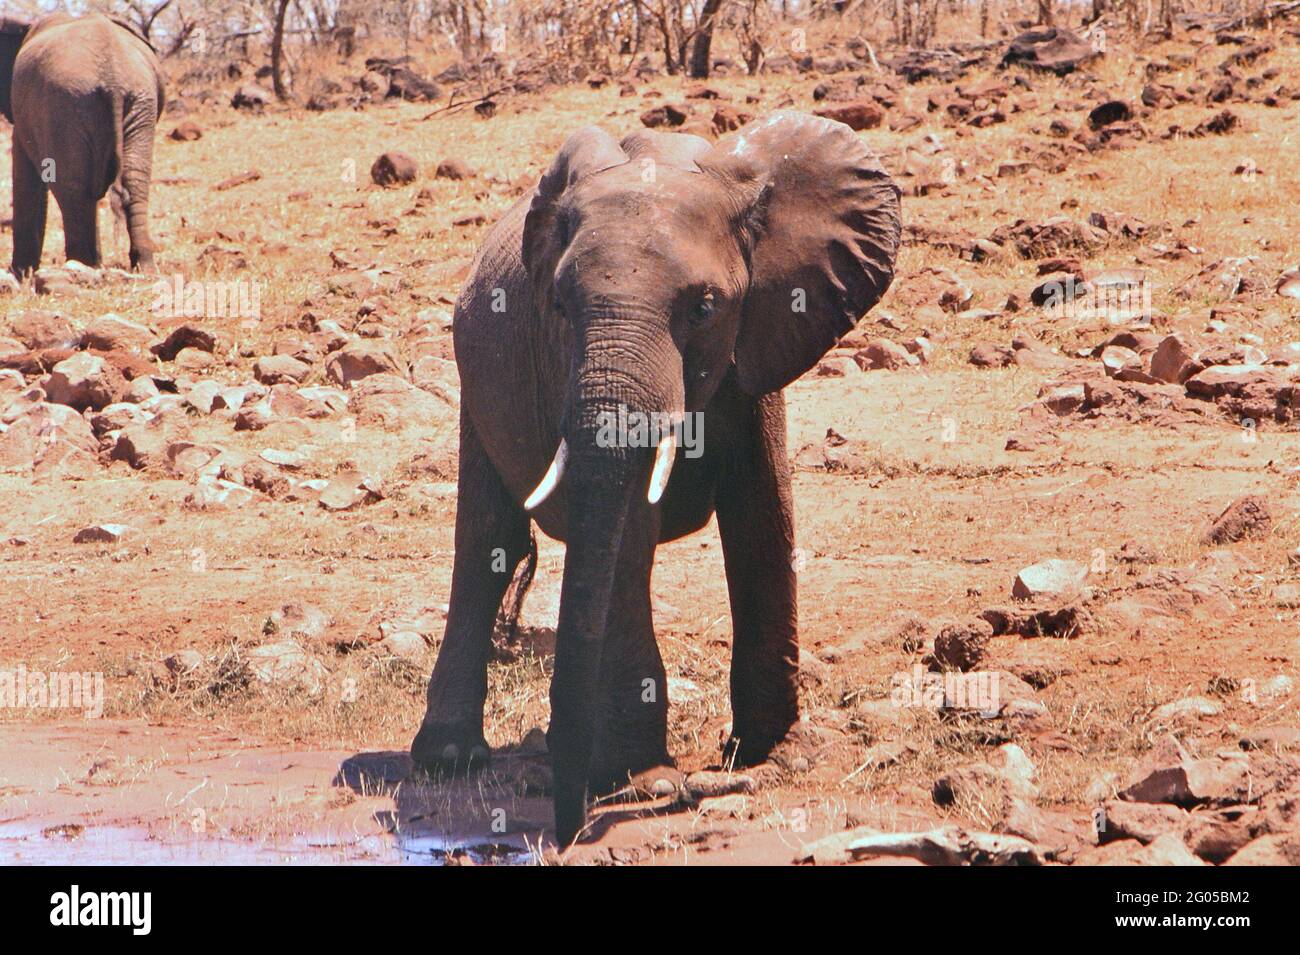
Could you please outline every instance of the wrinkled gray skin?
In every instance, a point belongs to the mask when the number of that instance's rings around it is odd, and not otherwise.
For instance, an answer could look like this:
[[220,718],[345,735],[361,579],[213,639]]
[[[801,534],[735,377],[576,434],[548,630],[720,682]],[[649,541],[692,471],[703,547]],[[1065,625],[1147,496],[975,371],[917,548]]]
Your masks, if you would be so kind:
[[12,269],[19,277],[38,268],[44,238],[48,192],[53,192],[63,216],[66,257],[96,267],[102,263],[95,207],[112,186],[126,216],[132,268],[153,271],[153,246],[147,226],[154,129],[164,103],[163,79],[156,55],[146,41],[123,24],[99,15],[76,18],[56,13],[29,24],[8,18],[0,22],[0,110],[13,126],[14,243]]
[[[535,190],[504,215],[487,237],[455,309],[454,341],[462,388],[459,493],[451,599],[446,633],[429,686],[427,713],[411,748],[415,763],[435,772],[469,768],[490,758],[482,730],[492,626],[513,570],[529,549],[530,517],[551,537],[567,542],[552,686],[548,746],[552,757],[557,836],[566,845],[584,828],[587,796],[629,783],[666,794],[681,782],[666,748],[667,684],[651,622],[650,576],[656,544],[699,530],[717,514],[733,620],[731,752],[742,766],[765,760],[798,720],[796,602],[793,519],[782,388],[809,368],[883,295],[891,280],[900,231],[899,191],[860,139],[843,124],[795,113],[777,113],[712,144],[695,136],[640,132],[619,143],[594,126],[571,135]],[[646,501],[654,447],[601,447],[600,414],[620,407],[646,412],[704,412],[703,455],[692,460],[680,449],[665,494],[656,506]],[[568,468],[557,490],[529,515],[521,505],[547,470],[562,437],[569,447]]]

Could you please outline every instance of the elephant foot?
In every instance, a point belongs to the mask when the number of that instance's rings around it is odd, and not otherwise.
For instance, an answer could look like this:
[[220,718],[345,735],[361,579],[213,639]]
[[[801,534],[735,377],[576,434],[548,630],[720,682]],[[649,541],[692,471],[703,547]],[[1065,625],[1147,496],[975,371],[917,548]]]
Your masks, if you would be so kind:
[[590,792],[594,798],[609,797],[626,801],[650,801],[683,794],[685,777],[667,757],[661,757],[648,766],[644,763],[638,764],[646,768],[635,769],[626,767],[619,770],[606,770],[593,774],[590,784]]
[[724,765],[739,767],[757,767],[765,765],[792,774],[806,773],[816,765],[818,756],[826,741],[823,733],[811,724],[799,720],[780,735],[753,733],[742,735],[733,733],[724,746]]
[[448,776],[460,773],[471,773],[485,768],[490,761],[491,751],[482,734],[481,726],[472,722],[449,723],[426,722],[421,727],[411,745],[411,757],[414,764],[432,776]]

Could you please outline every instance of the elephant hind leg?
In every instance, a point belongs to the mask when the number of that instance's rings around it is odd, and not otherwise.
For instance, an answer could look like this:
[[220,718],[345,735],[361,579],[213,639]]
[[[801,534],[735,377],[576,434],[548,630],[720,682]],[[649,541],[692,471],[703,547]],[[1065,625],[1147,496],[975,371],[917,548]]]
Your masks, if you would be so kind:
[[78,195],[57,195],[64,225],[66,258],[97,268],[101,265],[101,254],[98,225],[98,203]]
[[15,147],[12,152],[13,202],[14,215],[12,268],[15,275],[20,277],[39,268],[45,234],[48,203],[48,188],[41,178],[38,169],[21,150]]
[[154,271],[153,257],[155,248],[149,232],[149,198],[151,179],[154,122],[140,123],[125,132],[119,182],[130,244],[130,262],[132,268],[144,272]]
[[462,410],[454,563],[446,629],[428,688],[426,715],[410,749],[413,761],[426,770],[443,772],[482,767],[490,755],[483,734],[483,716],[487,690],[487,669],[495,620],[515,568],[530,550],[529,518],[502,483],[466,415]]

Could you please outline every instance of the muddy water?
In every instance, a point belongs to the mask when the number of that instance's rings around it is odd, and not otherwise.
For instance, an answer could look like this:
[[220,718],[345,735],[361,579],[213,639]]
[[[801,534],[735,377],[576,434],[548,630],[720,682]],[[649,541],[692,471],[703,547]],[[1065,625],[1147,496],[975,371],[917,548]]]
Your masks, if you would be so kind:
[[507,865],[529,864],[534,856],[523,842],[476,843],[468,844],[430,834],[405,836],[373,835],[346,841],[304,836],[258,842],[219,838],[169,839],[152,836],[144,827],[106,826],[56,826],[43,830],[16,824],[0,825],[0,865],[321,865],[336,864],[415,865],[442,865],[452,861],[470,861],[476,864]]

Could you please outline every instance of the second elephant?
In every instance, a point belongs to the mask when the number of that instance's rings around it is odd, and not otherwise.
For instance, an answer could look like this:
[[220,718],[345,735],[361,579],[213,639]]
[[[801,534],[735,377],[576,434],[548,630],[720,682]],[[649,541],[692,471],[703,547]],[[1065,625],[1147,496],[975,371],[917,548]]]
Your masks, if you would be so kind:
[[53,192],[63,216],[66,257],[97,267],[101,262],[96,206],[111,187],[118,191],[127,220],[132,268],[153,271],[153,246],[147,226],[154,132],[164,104],[163,78],[156,54],[145,39],[121,22],[97,15],[79,18],[57,13],[30,23],[13,19],[0,20],[0,110],[13,125],[14,246],[11,269],[20,276],[38,269],[43,246],[49,193]]

